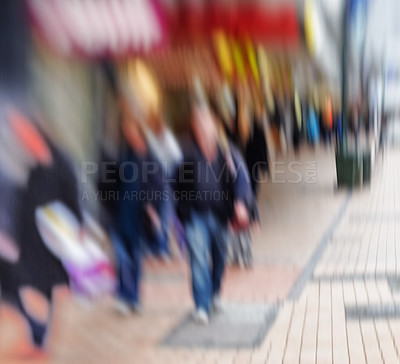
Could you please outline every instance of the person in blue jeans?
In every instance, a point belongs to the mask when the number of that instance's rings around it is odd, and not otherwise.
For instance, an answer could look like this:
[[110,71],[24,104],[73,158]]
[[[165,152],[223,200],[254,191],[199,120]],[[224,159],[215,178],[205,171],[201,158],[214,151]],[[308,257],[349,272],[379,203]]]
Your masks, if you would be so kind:
[[[143,245],[144,233],[142,218],[146,210],[146,202],[134,197],[136,192],[144,190],[141,166],[147,155],[147,147],[138,127],[133,121],[123,123],[123,132],[127,143],[119,170],[120,175],[119,188],[119,197],[118,204],[115,215],[115,222],[116,230],[112,237],[118,263],[118,288],[119,308],[122,313],[127,313],[129,309],[136,311],[140,310],[139,293],[141,269],[141,258]],[[137,176],[134,175],[133,165],[136,165]]]
[[[102,200],[101,218],[103,226],[107,229],[115,251],[117,278],[117,308],[121,313],[126,314],[131,310],[136,311],[139,309],[139,293],[141,266],[142,249],[144,245],[144,230],[142,222],[142,217],[145,211],[144,202],[139,199],[134,198],[133,192],[143,190],[142,176],[138,174],[143,170],[137,167],[138,175],[134,178],[132,165],[140,166],[145,154],[135,150],[127,143],[123,151],[118,163],[116,163],[111,175],[117,178],[104,181],[100,180],[98,185],[99,189],[105,196],[111,196],[111,192],[118,198],[108,198]],[[102,160],[111,164],[112,158],[105,155]],[[136,136],[140,142],[139,134]]]
[[[144,133],[150,151],[154,161],[159,168],[164,181],[163,185],[158,188],[170,197],[172,192],[171,185],[168,180],[174,177],[176,173],[176,169],[179,163],[182,159],[182,154],[179,145],[170,129],[167,125],[162,115],[156,112],[151,111],[148,118],[148,124],[144,128]],[[152,252],[163,259],[167,259],[170,255],[170,249],[169,245],[170,231],[174,220],[175,212],[174,202],[172,198],[165,198],[157,205],[159,213],[161,225],[161,229],[154,231],[152,237],[153,247]]]
[[207,105],[203,104],[196,104],[193,108],[191,123],[191,132],[189,138],[183,145],[183,153],[184,159],[179,168],[174,196],[177,203],[177,214],[184,226],[190,259],[193,298],[196,307],[194,318],[198,323],[206,324],[213,309],[218,311],[221,307],[220,294],[227,253],[227,230],[228,222],[233,215],[232,177],[227,167],[225,155],[218,146],[218,138],[217,129],[211,113]]
[[[156,173],[147,172],[143,163],[155,164],[154,159],[151,155],[139,124],[134,120],[126,119],[121,126],[126,143],[126,149],[123,154],[122,162],[119,167],[119,197],[116,209],[113,237],[118,264],[118,271],[119,285],[118,290],[119,308],[122,313],[128,313],[130,309],[136,312],[141,311],[140,298],[141,263],[144,248],[150,248],[155,244],[152,239],[157,239],[161,226],[158,207],[160,200],[151,196],[163,195],[163,187],[161,169]],[[149,230],[155,230],[154,237],[149,235]]]

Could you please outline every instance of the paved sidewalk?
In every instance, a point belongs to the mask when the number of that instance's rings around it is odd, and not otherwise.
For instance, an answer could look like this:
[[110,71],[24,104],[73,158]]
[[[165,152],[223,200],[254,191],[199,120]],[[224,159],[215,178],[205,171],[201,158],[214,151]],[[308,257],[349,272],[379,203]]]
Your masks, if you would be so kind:
[[[386,363],[398,362],[397,352],[400,336],[400,316],[398,308],[400,285],[396,278],[400,264],[400,251],[396,244],[397,222],[400,216],[396,202],[399,194],[395,191],[399,173],[392,168],[400,159],[399,152],[387,153],[384,165],[376,170],[371,189],[367,188],[360,192],[354,192],[350,200],[345,192],[334,191],[334,162],[332,152],[322,149],[316,152],[309,150],[303,151],[299,167],[303,177],[307,175],[307,168],[315,163],[317,175],[316,183],[288,183],[293,177],[286,162],[275,167],[283,172],[275,182],[262,187],[260,208],[263,229],[254,238],[255,265],[251,271],[235,268],[228,269],[222,294],[226,301],[247,307],[263,304],[272,305],[278,309],[270,329],[254,346],[242,347],[166,346],[165,341],[192,310],[187,264],[183,261],[175,261],[165,264],[153,261],[146,262],[143,292],[145,313],[141,316],[121,317],[113,309],[113,302],[109,299],[90,305],[71,299],[63,299],[56,305],[54,326],[49,338],[47,363],[202,363],[331,363],[362,362],[378,363],[384,359]],[[9,307],[3,305],[0,314],[0,363],[14,363],[10,355],[1,356],[10,351],[10,345],[19,346],[11,339],[24,330],[24,324]],[[46,362],[38,359],[37,363]]]
[[400,363],[400,238],[399,169],[400,153],[393,149],[386,154],[384,163],[375,171],[371,189],[354,192],[345,213],[330,239],[322,257],[316,266],[304,290],[297,299],[287,300],[263,344],[268,350],[260,353],[262,362],[271,363]]

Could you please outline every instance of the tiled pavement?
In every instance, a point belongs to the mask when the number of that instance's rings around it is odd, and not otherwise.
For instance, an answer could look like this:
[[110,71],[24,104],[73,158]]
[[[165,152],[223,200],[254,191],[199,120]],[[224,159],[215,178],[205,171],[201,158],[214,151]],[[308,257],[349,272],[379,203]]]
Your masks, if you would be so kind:
[[330,240],[309,281],[298,299],[286,301],[283,308],[265,340],[265,345],[271,347],[265,359],[267,363],[396,363],[400,362],[400,237],[400,211],[398,186],[400,153],[392,149],[386,156],[383,164],[377,166],[371,188],[354,192],[345,213]]
[[[333,163],[324,161],[322,166],[318,165],[319,181],[315,186],[302,185],[274,184],[263,189],[261,211],[264,226],[269,227],[255,239],[254,249],[256,258],[254,270],[248,272],[237,269],[229,269],[224,289],[224,299],[234,302],[278,303],[281,307],[271,328],[258,346],[246,348],[185,348],[165,346],[161,344],[174,327],[185,317],[192,306],[189,292],[188,273],[185,262],[173,263],[166,266],[153,262],[147,263],[144,284],[145,313],[141,316],[120,317],[112,311],[110,299],[90,306],[68,299],[56,306],[54,327],[50,336],[47,362],[58,363],[288,363],[399,363],[400,337],[400,283],[396,279],[400,274],[400,215],[399,194],[396,190],[400,173],[396,167],[400,160],[400,152],[393,150],[386,154],[383,164],[376,167],[371,187],[353,193],[347,204],[345,194],[331,192],[332,175],[323,169],[333,169]],[[0,325],[0,363],[13,363],[9,356],[1,356],[7,345],[3,338],[10,339],[19,328],[10,324],[10,319]],[[333,230],[328,229],[341,206],[346,206]],[[0,318],[13,316],[7,307],[3,307]]]

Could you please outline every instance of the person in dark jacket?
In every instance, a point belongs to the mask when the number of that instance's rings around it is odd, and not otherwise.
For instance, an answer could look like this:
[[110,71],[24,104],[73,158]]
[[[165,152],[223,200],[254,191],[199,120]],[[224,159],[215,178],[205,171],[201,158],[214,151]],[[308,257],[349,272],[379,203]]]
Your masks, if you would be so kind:
[[194,318],[197,322],[207,324],[212,309],[217,310],[221,308],[220,294],[222,278],[224,273],[227,249],[227,226],[233,212],[233,204],[231,178],[225,157],[218,145],[217,129],[211,113],[207,105],[196,104],[193,108],[193,115],[191,121],[192,134],[183,148],[184,161],[180,164],[174,196],[177,201],[177,213],[183,224],[185,229],[190,259],[193,295],[196,308]]
[[[26,186],[15,184],[4,184],[5,179],[0,174],[0,185],[13,195],[13,199],[1,199],[0,208],[0,215],[4,212],[13,213],[14,227],[10,235],[10,229],[5,229],[15,243],[19,253],[13,260],[4,260],[0,253],[0,276],[1,298],[12,304],[21,312],[28,322],[33,343],[38,348],[43,348],[51,318],[54,292],[55,287],[68,286],[69,282],[69,277],[61,261],[46,246],[38,228],[35,216],[37,209],[55,201],[60,201],[71,210],[81,224],[83,218],[78,200],[78,188],[76,176],[69,162],[53,143],[32,123],[20,111],[14,110],[9,113],[10,121],[20,146],[20,152],[30,156],[36,162],[28,168],[29,172]],[[37,311],[38,306],[33,303],[32,298],[41,303]],[[12,203],[11,207],[7,202]]]
[[231,251],[231,263],[235,265],[239,265],[242,259],[244,266],[250,268],[252,265],[252,256],[250,227],[253,223],[258,224],[259,219],[256,196],[254,195],[250,175],[247,164],[240,149],[231,139],[225,128],[226,124],[222,121],[222,117],[218,114],[218,110],[214,107],[213,116],[217,123],[219,132],[219,145],[226,156],[227,164],[232,176],[232,183],[234,214],[233,219],[230,223],[232,228],[229,239]]
[[300,149],[300,145],[302,134],[302,122],[303,124],[302,115],[302,106],[298,91],[296,90],[294,94],[292,105],[293,125],[293,145],[295,153],[298,154]]
[[260,177],[263,172],[270,173],[266,139],[264,127],[264,112],[262,102],[256,91],[253,96],[253,117],[249,134],[249,138],[248,138],[244,148],[244,157],[246,161],[251,180],[251,185],[254,196],[257,197]]
[[119,308],[122,313],[128,313],[128,308],[136,312],[140,310],[140,287],[141,263],[143,250],[146,246],[151,249],[159,244],[154,242],[163,236],[159,210],[165,190],[163,183],[162,170],[151,154],[139,124],[131,118],[127,117],[123,122],[123,134],[126,142],[126,146],[119,169],[120,174],[119,189],[119,197],[117,205],[114,225],[116,229],[113,239],[117,255],[119,280],[119,288],[118,292],[119,302]]
[[260,175],[263,171],[269,173],[269,164],[267,152],[267,147],[264,129],[262,126],[262,121],[254,118],[253,125],[253,132],[246,145],[245,152],[245,158],[248,168],[250,174],[252,191],[256,197],[258,194],[258,188],[260,179]]

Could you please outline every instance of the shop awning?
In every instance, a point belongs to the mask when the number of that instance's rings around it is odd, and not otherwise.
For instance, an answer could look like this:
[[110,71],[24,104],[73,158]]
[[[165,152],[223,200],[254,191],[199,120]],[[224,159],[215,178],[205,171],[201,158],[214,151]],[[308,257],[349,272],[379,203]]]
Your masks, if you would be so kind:
[[63,55],[69,56],[74,55],[89,57],[116,56],[141,53],[158,46],[163,42],[165,29],[160,9],[155,0],[27,0],[28,12],[34,28],[43,40],[54,49]]

